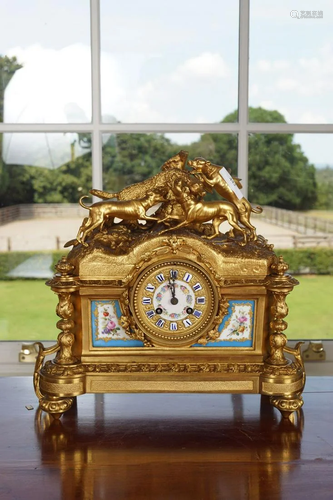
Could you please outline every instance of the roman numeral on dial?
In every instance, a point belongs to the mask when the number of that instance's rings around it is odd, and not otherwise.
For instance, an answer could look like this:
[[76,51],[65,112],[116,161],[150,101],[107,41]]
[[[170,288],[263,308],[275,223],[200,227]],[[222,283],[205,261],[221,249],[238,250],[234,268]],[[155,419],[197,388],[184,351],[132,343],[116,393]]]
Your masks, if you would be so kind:
[[165,322],[163,319],[159,319],[156,323],[157,326],[161,328],[164,326]]
[[146,287],[145,289],[150,292],[153,292],[155,290],[155,286],[153,286],[153,285],[149,283]]
[[202,289],[202,287],[200,283],[196,283],[193,287],[193,288],[194,291],[198,291]]
[[175,322],[171,322],[170,325],[170,330],[174,331],[178,330],[178,324]]
[[163,274],[161,273],[157,275],[156,278],[160,283],[164,282],[165,280],[165,278]]
[[149,297],[143,297],[142,302],[143,305],[151,304],[151,298]]
[[189,319],[185,319],[184,321],[183,319],[183,323],[185,327],[188,327],[192,325],[192,323]]
[[192,275],[189,273],[185,273],[183,280],[188,283],[192,278]]

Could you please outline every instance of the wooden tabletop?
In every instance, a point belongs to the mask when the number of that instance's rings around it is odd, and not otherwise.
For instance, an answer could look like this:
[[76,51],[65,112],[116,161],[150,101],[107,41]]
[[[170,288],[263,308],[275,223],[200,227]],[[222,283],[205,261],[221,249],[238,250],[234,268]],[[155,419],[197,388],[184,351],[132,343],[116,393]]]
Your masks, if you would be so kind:
[[38,404],[32,388],[32,378],[19,377],[15,378],[0,378],[1,410],[0,455],[0,500],[58,499],[85,500],[151,500],[239,500],[332,500],[333,494],[333,377],[308,377],[304,396],[304,410],[293,422],[283,421],[278,411],[273,409],[266,398],[254,395],[180,394],[131,394],[85,395],[78,397],[77,404],[58,421],[37,410]]

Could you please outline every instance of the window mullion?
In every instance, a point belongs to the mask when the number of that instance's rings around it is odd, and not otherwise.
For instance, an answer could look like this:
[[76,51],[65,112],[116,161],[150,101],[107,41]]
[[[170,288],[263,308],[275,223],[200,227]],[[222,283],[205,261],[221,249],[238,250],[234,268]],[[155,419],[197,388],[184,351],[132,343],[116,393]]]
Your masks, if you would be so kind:
[[242,192],[246,198],[248,195],[248,132],[247,128],[248,124],[248,91],[249,69],[249,25],[250,21],[249,12],[249,0],[240,0],[240,6],[239,10],[240,14],[239,21],[239,42],[238,95],[238,118],[239,124],[238,147],[238,175],[242,180],[243,187]]
[[101,125],[101,83],[100,60],[100,9],[99,0],[90,0],[91,16],[91,57],[92,99],[92,184],[95,189],[103,189],[103,176],[102,153],[102,145],[100,125]]

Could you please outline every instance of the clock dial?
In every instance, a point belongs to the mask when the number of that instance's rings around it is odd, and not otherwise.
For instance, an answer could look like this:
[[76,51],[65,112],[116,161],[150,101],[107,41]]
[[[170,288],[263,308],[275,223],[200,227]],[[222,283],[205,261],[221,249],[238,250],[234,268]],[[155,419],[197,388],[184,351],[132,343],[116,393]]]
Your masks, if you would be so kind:
[[217,313],[218,305],[218,296],[216,287],[212,279],[205,270],[198,265],[186,260],[170,260],[158,262],[146,268],[140,275],[134,284],[131,295],[131,308],[137,324],[152,341],[155,345],[170,346],[181,346],[190,345],[203,335],[211,326]]

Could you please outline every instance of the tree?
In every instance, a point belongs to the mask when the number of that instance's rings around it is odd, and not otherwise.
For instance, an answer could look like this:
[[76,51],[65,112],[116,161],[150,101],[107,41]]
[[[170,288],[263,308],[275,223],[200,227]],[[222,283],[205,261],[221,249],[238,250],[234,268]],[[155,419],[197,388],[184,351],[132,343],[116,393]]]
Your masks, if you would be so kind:
[[33,167],[18,165],[5,165],[4,169],[5,171],[7,185],[2,186],[1,201],[1,206],[6,206],[24,203],[34,203],[34,192],[33,181],[34,177],[32,171]]
[[119,134],[115,136],[113,134],[103,149],[104,188],[111,192],[116,192],[124,187],[133,183],[142,181],[158,172],[161,165],[172,155],[171,141],[162,135],[156,134]]
[[[249,138],[249,197],[251,201],[264,205],[268,205],[293,210],[304,210],[312,208],[316,201],[316,192],[317,188],[315,176],[315,167],[308,160],[302,151],[300,145],[293,143],[293,134],[252,134]],[[231,134],[204,134],[200,140],[192,146],[193,150],[201,151],[207,150],[211,155],[206,157],[213,162],[226,167],[233,175],[237,175],[237,135]],[[251,122],[274,123],[286,123],[285,118],[277,111],[269,111],[262,108],[249,108],[249,118]],[[224,118],[223,122],[237,122],[237,110]]]
[[[5,90],[8,84],[16,71],[22,67],[17,61],[16,57],[9,58],[9,57],[0,55],[0,123],[4,122],[3,121],[4,115],[4,96]],[[1,205],[5,204],[2,198],[5,194],[10,183],[10,174],[6,166],[3,161],[2,156],[2,141],[0,138],[0,197],[2,200]]]
[[33,178],[34,200],[35,203],[76,203],[81,195],[88,193],[91,188],[91,153],[90,152],[57,168],[52,170],[45,168],[33,167],[31,173]]
[[[103,188],[111,192],[117,192],[127,185],[141,181],[157,173],[164,162],[182,149],[189,151],[189,157],[202,156],[219,165],[226,167],[233,175],[237,175],[237,134],[203,134],[197,142],[181,145],[172,143],[169,139],[160,134],[144,134],[111,134],[107,142],[103,147]],[[289,209],[304,210],[312,208],[316,200],[317,187],[314,166],[310,164],[299,145],[294,143],[292,134],[252,134],[249,139],[249,197],[252,202]],[[54,170],[24,166],[11,166],[6,171],[8,183],[15,189],[4,189],[2,200],[3,205],[18,203],[45,202],[77,202],[81,193],[88,193],[92,186],[91,173],[91,134],[79,134],[78,139],[82,148],[86,148],[87,153]],[[273,122],[284,123],[286,119],[277,111],[268,111],[262,108],[249,108],[250,122]],[[224,122],[236,122],[238,112],[233,112],[224,118]],[[214,193],[208,197],[219,197]]]
[[3,122],[4,98],[4,93],[7,86],[13,76],[18,69],[22,68],[22,65],[18,63],[17,58],[15,57],[10,58],[6,56],[0,56],[0,122]]
[[318,191],[317,202],[315,208],[321,210],[333,210],[333,169],[327,165],[325,168],[316,170],[316,178],[318,186]]

